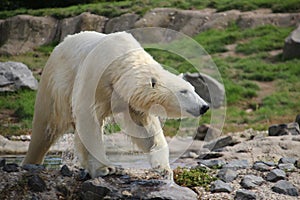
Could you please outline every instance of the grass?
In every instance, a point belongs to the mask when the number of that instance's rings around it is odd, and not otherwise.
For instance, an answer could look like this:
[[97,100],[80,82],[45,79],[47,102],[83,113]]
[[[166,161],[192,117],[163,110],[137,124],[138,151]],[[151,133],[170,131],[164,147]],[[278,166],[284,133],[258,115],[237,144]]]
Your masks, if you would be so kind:
[[195,187],[200,186],[206,189],[207,190],[209,190],[210,184],[214,181],[218,179],[210,174],[213,174],[207,169],[203,167],[198,167],[189,169],[185,168],[182,168],[178,167],[178,168],[174,170],[174,181],[179,185],[185,187]]
[[63,18],[77,15],[83,12],[90,12],[96,14],[105,16],[109,18],[119,16],[125,13],[131,12],[132,13],[136,13],[141,15],[153,8],[160,7],[173,7],[183,9],[196,9],[213,8],[219,11],[224,11],[233,9],[237,9],[243,11],[254,10],[260,8],[268,8],[275,12],[298,12],[300,8],[299,0],[290,0],[286,1],[272,0],[254,0],[250,1],[246,0],[233,1],[229,0],[201,0],[203,1],[195,0],[188,1],[184,0],[170,0],[166,1],[154,0],[136,0],[132,1],[126,0],[121,0],[119,1],[106,1],[108,2],[99,1],[98,3],[94,3],[81,5],[75,5],[64,8],[54,8],[32,9],[26,9],[20,8],[16,10],[4,11],[0,11],[0,19],[2,19],[20,14],[26,14],[38,16],[46,16],[44,15],[52,16],[58,18]]

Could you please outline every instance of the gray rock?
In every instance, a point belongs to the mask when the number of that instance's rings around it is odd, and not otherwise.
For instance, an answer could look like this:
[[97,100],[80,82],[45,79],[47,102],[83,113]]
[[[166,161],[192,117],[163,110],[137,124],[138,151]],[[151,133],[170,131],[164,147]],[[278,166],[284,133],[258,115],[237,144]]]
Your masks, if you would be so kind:
[[295,164],[295,167],[299,169],[300,169],[300,159],[298,159]]
[[38,17],[26,15],[18,15],[7,19],[2,23],[0,23],[0,55],[15,55],[27,52],[39,46],[51,43],[55,39],[58,26],[58,20],[51,17]]
[[271,169],[270,166],[269,166],[266,164],[262,162],[255,162],[253,166],[253,169],[260,171],[269,171]]
[[266,177],[266,180],[272,182],[276,182],[280,180],[282,180],[286,178],[286,173],[282,170],[278,169],[274,169],[268,173]]
[[105,26],[105,33],[111,33],[121,31],[125,31],[134,28],[134,26],[135,22],[139,19],[139,15],[135,14],[127,13],[129,14],[125,14],[118,17],[113,18],[108,21]]
[[245,175],[242,180],[241,182],[241,186],[246,189],[249,189],[254,188],[261,185],[264,181],[264,179],[262,177],[253,175]]
[[285,180],[281,180],[277,182],[276,182],[274,186],[272,188],[273,191],[277,193],[282,194],[293,196],[299,196],[299,192],[297,188],[291,183]]
[[283,56],[285,59],[300,58],[300,26],[298,26],[298,28],[293,31],[285,40],[285,43],[283,49]]
[[190,200],[196,200],[197,198],[197,194],[190,189],[185,187],[181,187],[173,183],[174,184],[168,185],[169,184],[164,185],[160,188],[145,195],[145,198],[142,194],[139,199],[149,199],[154,200],[152,199],[161,200],[166,200],[164,199],[173,200],[183,199]]
[[0,91],[15,91],[21,88],[26,88],[34,90],[37,90],[38,84],[37,80],[34,77],[32,73],[28,68],[27,66],[22,63],[16,62],[0,62]]
[[23,169],[27,171],[34,172],[39,172],[45,170],[45,166],[44,165],[36,164],[26,164],[22,166],[22,170]]
[[97,178],[90,180],[84,182],[81,187],[81,196],[83,200],[96,199],[102,199],[112,190],[112,186],[105,182],[105,180],[99,177],[100,178]]
[[287,124],[285,124],[273,125],[269,127],[268,131],[268,135],[270,136],[274,136],[291,135],[299,135],[300,133],[299,124],[295,122]]
[[228,146],[232,146],[238,143],[238,141],[231,136],[224,136],[222,137],[221,137],[211,141],[208,143],[204,145],[203,144],[203,148],[207,148],[211,150],[212,151]]
[[234,198],[236,200],[255,200],[257,198],[255,193],[251,191],[242,189],[238,189],[240,190],[237,190]]
[[229,193],[233,190],[230,184],[228,183],[226,183],[220,180],[215,180],[217,181],[214,181],[211,185],[210,191],[213,192],[225,192]]
[[61,42],[67,35],[72,34],[78,33],[82,31],[92,31],[103,32],[105,24],[108,19],[105,17],[89,13],[90,12],[85,12],[77,16],[63,19],[60,23],[60,30],[61,30],[59,38]]
[[202,25],[209,21],[210,18],[215,11],[215,10],[211,9],[197,10],[184,10],[169,8],[155,8],[146,13],[142,18],[135,23],[135,28],[150,27],[157,27],[168,28],[177,31],[179,31],[187,35],[192,36],[198,34],[201,30]]
[[211,160],[202,160],[198,161],[198,163],[206,166],[206,167],[213,168],[219,168],[226,164],[225,160],[217,159],[213,159]]
[[250,167],[250,166],[247,160],[233,160],[229,162],[222,167],[225,168],[230,168],[234,170],[241,169],[246,169]]
[[296,158],[285,157],[281,158],[278,162],[280,164],[287,164],[288,163],[295,164],[297,160]]
[[[295,122],[297,122],[300,127],[300,115],[299,113],[296,117]],[[300,30],[300,25],[299,28]],[[299,43],[299,45],[300,45],[300,44]]]
[[0,167],[4,167],[6,163],[6,159],[4,158],[0,158]]
[[206,160],[209,159],[219,158],[223,156],[223,154],[218,152],[207,152],[209,153],[205,153],[199,154],[199,158],[202,159]]
[[278,167],[279,169],[290,172],[295,171],[296,168],[294,164],[290,163],[281,163],[283,164],[279,164]]
[[73,173],[68,167],[67,165],[63,165],[60,171],[61,175],[64,176],[72,177]]
[[42,192],[46,190],[47,188],[46,189],[46,184],[44,180],[38,175],[36,174],[34,174],[28,178],[28,183],[27,183],[29,188],[30,188],[31,191],[36,192]]
[[11,172],[18,172],[19,171],[19,167],[18,164],[14,163],[8,163],[10,164],[6,164],[3,166],[3,170],[10,173]]
[[228,183],[233,181],[238,175],[237,171],[235,170],[233,170],[229,168],[224,168],[222,169],[218,172],[217,177],[221,179],[223,181]]
[[203,98],[206,102],[210,103],[211,107],[216,108],[218,108],[224,104],[225,92],[224,86],[219,82],[213,78],[205,74],[201,73],[185,73],[187,74],[183,74],[183,78],[189,82],[193,85],[197,94]]
[[276,26],[283,27],[295,26],[300,19],[300,14],[298,13],[261,13],[256,11],[252,11],[250,12],[246,12],[242,13],[237,21],[237,25],[242,28],[252,28],[265,25],[272,25]]
[[77,179],[80,181],[85,181],[91,179],[90,175],[89,175],[88,171],[87,171],[84,169],[80,169],[78,175],[77,174]]
[[195,137],[193,138],[196,140],[200,140],[204,141],[209,142],[217,138],[221,135],[221,131],[220,131],[215,128],[214,128],[207,124],[203,124],[201,125],[197,128],[197,132]]

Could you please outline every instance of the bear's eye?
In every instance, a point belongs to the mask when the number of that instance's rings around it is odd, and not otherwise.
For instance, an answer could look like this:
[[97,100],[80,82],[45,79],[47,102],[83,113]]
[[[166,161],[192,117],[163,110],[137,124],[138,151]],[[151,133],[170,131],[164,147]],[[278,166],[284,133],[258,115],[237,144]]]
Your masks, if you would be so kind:
[[157,80],[156,79],[152,77],[151,80],[151,84],[152,88],[154,88],[156,84]]
[[181,90],[180,93],[185,94],[187,94],[188,91],[186,90]]

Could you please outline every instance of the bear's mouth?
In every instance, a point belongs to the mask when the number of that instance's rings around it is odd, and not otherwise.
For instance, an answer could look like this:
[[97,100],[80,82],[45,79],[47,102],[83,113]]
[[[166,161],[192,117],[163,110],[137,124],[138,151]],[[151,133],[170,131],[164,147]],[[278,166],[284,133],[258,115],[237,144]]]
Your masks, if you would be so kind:
[[204,114],[208,111],[209,107],[208,105],[204,105],[202,106],[198,109],[187,109],[186,112],[194,116],[194,117],[198,117]]

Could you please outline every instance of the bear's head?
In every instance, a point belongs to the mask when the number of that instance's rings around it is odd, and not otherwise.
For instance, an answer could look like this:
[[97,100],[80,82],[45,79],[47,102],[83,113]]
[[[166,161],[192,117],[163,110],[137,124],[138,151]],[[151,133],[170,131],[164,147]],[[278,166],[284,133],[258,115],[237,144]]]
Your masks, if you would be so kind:
[[193,86],[182,78],[171,73],[163,69],[160,64],[155,61],[149,54],[145,53],[141,56],[141,52],[134,56],[134,52],[130,57],[134,57],[134,61],[128,63],[128,58],[122,61],[127,65],[130,63],[130,70],[127,70],[121,74],[114,88],[116,89],[121,98],[127,102],[131,108],[137,111],[164,117],[172,118],[193,117],[197,117],[205,113],[209,109],[209,105],[196,93]]

